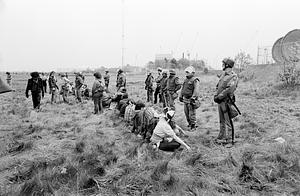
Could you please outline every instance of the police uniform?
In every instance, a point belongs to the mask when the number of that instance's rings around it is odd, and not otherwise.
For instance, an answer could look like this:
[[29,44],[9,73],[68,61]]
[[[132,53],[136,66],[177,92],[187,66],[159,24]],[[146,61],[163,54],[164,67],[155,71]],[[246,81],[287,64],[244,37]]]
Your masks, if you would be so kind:
[[122,87],[126,87],[126,77],[124,73],[123,72],[123,71],[120,72],[119,70],[117,78],[117,83],[116,88],[117,86],[117,91],[119,91]]
[[[238,82],[238,77],[236,73],[232,71],[227,73],[225,72],[222,74],[217,85],[217,91],[215,97],[215,101],[218,102],[218,107],[220,126],[220,132],[217,138],[217,139],[221,140],[230,141],[232,138],[232,132],[231,121],[229,113],[230,104],[230,99],[234,101],[234,91],[236,90]],[[235,62],[231,61],[233,63],[230,68],[232,68]]]
[[[160,93],[161,87],[161,81],[163,77],[161,73],[159,72],[157,78],[155,80],[156,84],[156,88],[154,94],[154,104],[156,104],[158,100],[158,96],[159,96],[159,100],[160,104],[162,102],[162,98]],[[163,70],[159,68],[158,71],[161,71]]]
[[162,78],[160,82],[161,89],[160,90],[160,95],[162,99],[163,105],[163,107],[166,107],[167,105],[167,99],[166,95],[167,89],[167,79],[168,81],[167,73],[165,70],[162,75]]
[[81,96],[82,98],[81,93],[81,88],[84,82],[83,83],[83,79],[82,76],[78,74],[76,77],[75,82],[75,91],[77,100],[80,102],[82,101]]
[[105,84],[106,88],[108,88],[110,79],[110,76],[107,72],[104,77]]
[[180,90],[181,86],[180,82],[179,84],[179,79],[176,75],[175,77],[175,72],[174,70],[170,70],[170,75],[168,79],[167,80],[166,92],[167,102],[168,107],[170,107],[175,110],[175,104],[174,102],[175,100],[178,96],[177,91]]
[[148,75],[145,81],[145,90],[147,90],[147,102],[149,102],[153,103],[153,86],[154,76],[153,78],[152,74],[148,74]]
[[199,96],[199,88],[200,84],[199,79],[193,76],[190,78],[186,78],[184,81],[181,92],[180,99],[183,101],[184,105],[184,112],[188,123],[191,128],[191,129],[195,128],[196,122],[196,108],[193,101],[197,100]]

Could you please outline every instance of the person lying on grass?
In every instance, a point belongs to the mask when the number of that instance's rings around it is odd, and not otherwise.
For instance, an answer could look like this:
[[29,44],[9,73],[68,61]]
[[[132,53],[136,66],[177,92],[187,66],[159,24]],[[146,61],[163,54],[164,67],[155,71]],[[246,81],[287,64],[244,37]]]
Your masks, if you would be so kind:
[[[182,140],[177,136],[175,132],[171,126],[169,122],[171,121],[174,116],[175,112],[174,110],[171,110],[166,112],[165,116],[160,118],[159,121],[156,126],[150,139],[151,143],[155,149],[159,149],[160,150],[169,152],[173,152],[180,149],[181,145],[182,145],[189,151],[192,149]],[[178,131],[181,129],[177,129]]]

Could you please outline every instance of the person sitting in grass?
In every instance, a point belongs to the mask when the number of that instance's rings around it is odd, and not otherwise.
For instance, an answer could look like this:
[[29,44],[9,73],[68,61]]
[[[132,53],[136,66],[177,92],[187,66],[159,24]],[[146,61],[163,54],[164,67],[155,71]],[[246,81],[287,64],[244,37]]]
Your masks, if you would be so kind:
[[192,149],[182,140],[177,136],[174,130],[171,126],[169,122],[171,122],[175,114],[175,110],[168,110],[164,116],[160,118],[156,126],[150,139],[151,143],[155,149],[159,149],[160,150],[169,152],[173,152],[177,150],[182,150],[181,145],[182,145],[189,151]]
[[103,93],[102,104],[103,108],[110,108],[111,102],[112,102],[112,98],[108,90],[106,89]]

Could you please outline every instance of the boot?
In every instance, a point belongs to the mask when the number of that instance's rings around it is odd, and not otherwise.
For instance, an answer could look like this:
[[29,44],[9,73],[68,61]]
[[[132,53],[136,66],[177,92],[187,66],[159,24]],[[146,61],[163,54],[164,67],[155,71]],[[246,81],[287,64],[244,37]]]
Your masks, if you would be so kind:
[[190,127],[190,131],[192,132],[196,130],[196,125],[195,124],[191,124]]

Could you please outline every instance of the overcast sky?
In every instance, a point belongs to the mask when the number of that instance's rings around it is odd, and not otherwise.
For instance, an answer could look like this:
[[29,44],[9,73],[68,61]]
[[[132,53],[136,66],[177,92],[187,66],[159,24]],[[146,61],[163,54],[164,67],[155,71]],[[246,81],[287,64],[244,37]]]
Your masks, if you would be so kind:
[[[221,68],[220,61],[225,57],[233,57],[241,50],[248,52],[256,60],[257,46],[271,46],[279,37],[283,36],[289,31],[300,27],[299,0],[124,0],[125,42],[125,64],[144,66],[149,60],[154,60],[155,54],[162,53],[172,53],[175,58],[180,58],[183,52],[190,52],[190,58],[205,59],[209,65],[215,68]],[[30,71],[35,70],[48,71],[66,68],[77,69],[89,67],[93,68],[101,66],[114,67],[121,65],[122,43],[122,0],[0,0],[0,71]]]

